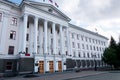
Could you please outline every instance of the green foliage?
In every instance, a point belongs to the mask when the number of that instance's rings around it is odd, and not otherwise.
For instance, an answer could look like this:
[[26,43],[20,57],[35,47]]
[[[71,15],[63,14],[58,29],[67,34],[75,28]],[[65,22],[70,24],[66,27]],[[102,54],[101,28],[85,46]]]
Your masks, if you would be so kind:
[[114,39],[113,38],[112,36],[111,39],[109,47],[105,49],[105,50],[103,54],[102,60],[106,63],[110,65],[113,65],[115,69],[116,68],[119,68],[120,66],[120,41],[117,45]]

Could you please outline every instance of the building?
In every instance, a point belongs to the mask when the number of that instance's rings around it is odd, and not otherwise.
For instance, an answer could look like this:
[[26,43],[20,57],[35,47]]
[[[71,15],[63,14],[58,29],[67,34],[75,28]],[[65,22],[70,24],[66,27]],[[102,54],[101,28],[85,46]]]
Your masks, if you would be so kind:
[[54,2],[51,2],[52,4],[47,3],[43,1],[44,2],[36,2],[28,0],[23,0],[23,1],[20,5],[16,5],[16,4],[6,0],[1,0],[0,3],[0,65],[0,73],[9,74],[16,74],[36,72],[42,73],[51,72],[60,72],[72,69],[76,67],[81,69],[94,68],[94,64],[96,63],[98,67],[102,67],[101,57],[105,48],[106,46],[107,48],[107,38],[103,36],[93,32],[84,29],[69,23],[71,19],[63,13],[58,9],[58,6],[55,2],[55,6],[53,6]]

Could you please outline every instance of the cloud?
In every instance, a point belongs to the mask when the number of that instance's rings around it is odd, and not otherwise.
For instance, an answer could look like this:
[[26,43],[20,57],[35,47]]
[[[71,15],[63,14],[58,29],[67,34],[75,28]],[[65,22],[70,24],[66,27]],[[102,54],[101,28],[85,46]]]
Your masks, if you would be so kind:
[[62,3],[58,1],[61,1],[61,0],[55,0],[59,2],[60,6],[60,7],[65,14],[69,16],[72,20],[71,22],[74,24],[79,25],[81,27],[83,27],[90,30],[95,31],[94,29],[97,28],[99,32],[99,34],[101,34],[109,38],[111,37],[109,36],[113,36],[118,42],[118,38],[120,34],[120,0],[70,0],[72,1],[68,0],[62,0]]
[[[118,38],[120,34],[120,0],[53,0],[56,1],[58,3],[59,7],[59,9],[69,17],[72,19],[71,22],[72,23],[78,26],[83,27],[90,30],[95,31],[94,29],[97,28],[97,29],[99,33],[100,34],[104,35],[109,38],[112,35],[118,42]],[[32,0],[35,1],[43,1],[41,0]],[[21,1],[19,0],[18,0],[16,1]]]

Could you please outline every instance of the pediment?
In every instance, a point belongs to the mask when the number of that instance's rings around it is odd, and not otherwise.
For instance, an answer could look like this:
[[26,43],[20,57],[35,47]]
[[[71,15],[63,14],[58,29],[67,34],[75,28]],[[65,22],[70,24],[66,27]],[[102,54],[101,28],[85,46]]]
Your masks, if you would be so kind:
[[50,14],[58,17],[64,19],[68,21],[72,20],[71,19],[63,13],[57,8],[51,4],[44,3],[31,1],[26,1],[28,2],[24,2],[38,9],[46,12]]

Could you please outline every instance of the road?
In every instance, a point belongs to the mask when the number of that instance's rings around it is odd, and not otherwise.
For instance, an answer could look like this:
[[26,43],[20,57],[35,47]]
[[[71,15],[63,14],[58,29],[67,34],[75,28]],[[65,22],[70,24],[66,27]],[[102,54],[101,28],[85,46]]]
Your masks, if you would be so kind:
[[100,74],[87,76],[74,78],[68,79],[64,79],[67,80],[120,80],[120,72],[116,71],[112,72],[111,72]]

